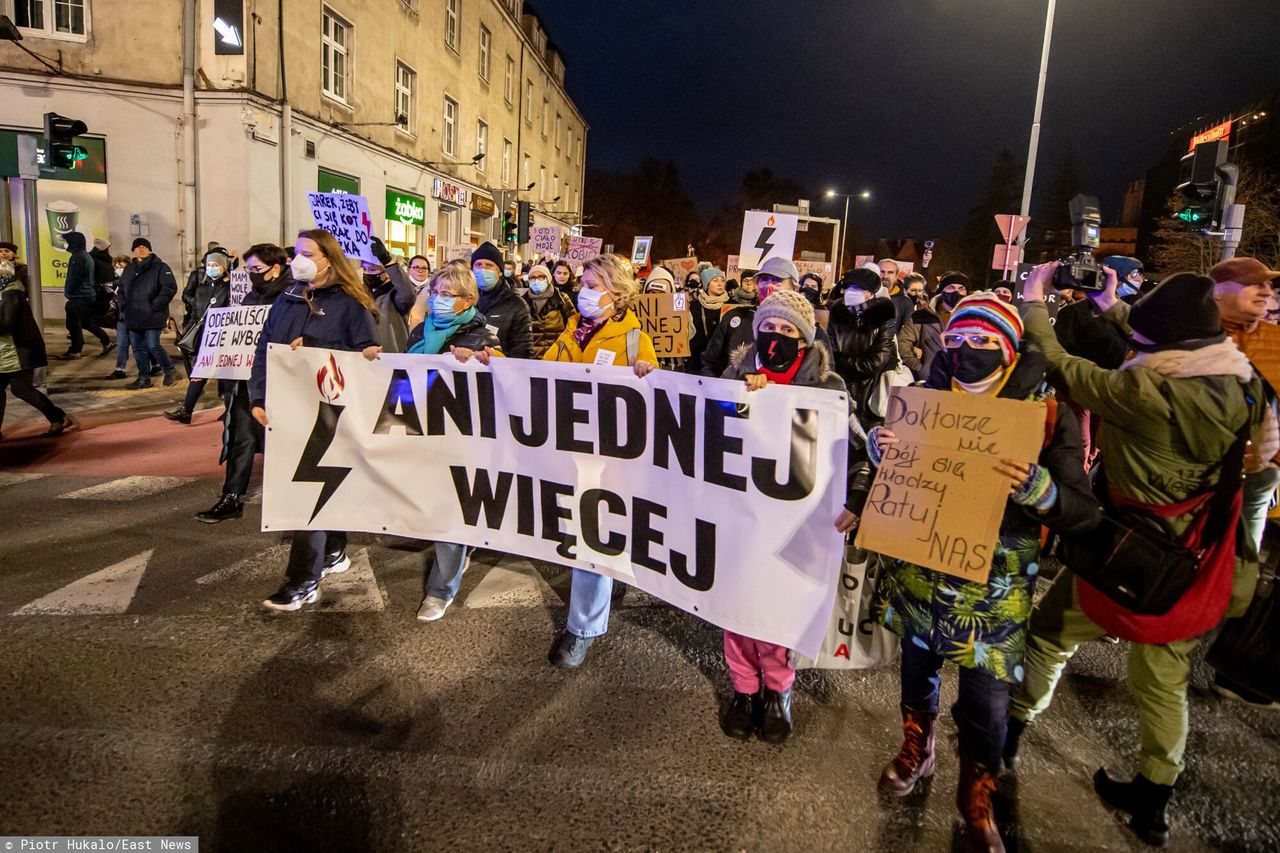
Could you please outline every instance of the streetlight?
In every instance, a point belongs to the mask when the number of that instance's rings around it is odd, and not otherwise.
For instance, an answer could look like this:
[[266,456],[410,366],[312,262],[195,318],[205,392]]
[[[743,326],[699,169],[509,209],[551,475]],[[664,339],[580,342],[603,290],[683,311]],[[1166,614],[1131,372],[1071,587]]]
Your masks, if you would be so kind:
[[[1029,215],[1029,211],[1040,130],[1042,109],[1044,97],[1051,38],[1056,4],[1056,0],[1048,0],[1036,99],[1035,103],[1020,212],[1023,217]],[[1026,242],[1026,231],[1024,230],[1019,241],[1020,245]]]
[[849,206],[849,200],[855,195],[863,200],[870,200],[872,194],[868,189],[855,194],[838,193],[829,188],[824,195],[828,198],[844,197],[845,201],[844,213],[841,223],[840,239],[836,275],[839,276],[843,271],[843,256]]

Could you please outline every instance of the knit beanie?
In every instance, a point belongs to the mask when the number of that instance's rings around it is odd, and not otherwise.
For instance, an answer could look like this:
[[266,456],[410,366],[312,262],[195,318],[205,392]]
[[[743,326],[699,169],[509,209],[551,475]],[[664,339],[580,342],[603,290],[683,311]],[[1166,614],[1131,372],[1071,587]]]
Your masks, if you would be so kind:
[[149,240],[144,237],[136,237],[131,244],[131,251],[136,249],[141,246],[147,248],[150,252],[152,249],[152,245]]
[[779,256],[775,256],[764,261],[757,274],[761,276],[770,276],[782,280],[789,279],[795,281],[799,280],[799,273],[794,263],[790,259]]
[[204,260],[206,265],[212,262],[222,268],[224,272],[228,270],[230,265],[230,261],[228,255],[224,252],[220,250],[214,250],[208,252],[205,256]]
[[1143,270],[1143,265],[1141,261],[1133,257],[1118,255],[1103,257],[1102,264],[1113,269],[1116,273],[1118,281],[1123,282],[1134,272]]
[[491,242],[486,241],[474,250],[471,256],[471,265],[480,260],[487,260],[492,262],[500,269],[503,267],[504,261],[497,247]]
[[541,274],[550,282],[552,278],[550,269],[544,264],[539,263],[532,266],[528,271],[526,278],[530,279],[536,274]]
[[101,238],[95,238],[93,242],[94,248],[99,251],[105,251],[110,248],[110,244],[108,240]]
[[948,272],[942,276],[938,283],[937,288],[939,292],[952,284],[958,284],[968,288],[970,284],[970,280],[968,276],[960,272]]
[[991,293],[984,292],[967,296],[958,302],[951,315],[945,331],[949,333],[969,334],[973,333],[995,335],[999,340],[1005,365],[1011,364],[1019,348],[1024,329],[1020,316],[1012,305],[1004,302]]
[[647,278],[645,283],[647,288],[659,282],[665,282],[667,286],[666,291],[674,291],[675,287],[674,279],[671,273],[664,267],[659,266],[652,269]]
[[816,332],[814,309],[807,298],[799,292],[778,290],[771,294],[756,310],[753,323],[753,330],[757,335],[763,320],[771,318],[782,319],[794,325],[808,344],[813,344]]
[[1135,341],[1135,348],[1150,350],[1169,349],[1188,341],[1215,342],[1223,337],[1220,315],[1214,296],[1214,282],[1210,277],[1189,272],[1181,272],[1167,277],[1132,306],[1128,321],[1131,329],[1153,343],[1147,346]]
[[724,278],[725,274],[722,270],[713,266],[701,270],[699,274],[702,288],[708,289],[712,281],[717,277]]

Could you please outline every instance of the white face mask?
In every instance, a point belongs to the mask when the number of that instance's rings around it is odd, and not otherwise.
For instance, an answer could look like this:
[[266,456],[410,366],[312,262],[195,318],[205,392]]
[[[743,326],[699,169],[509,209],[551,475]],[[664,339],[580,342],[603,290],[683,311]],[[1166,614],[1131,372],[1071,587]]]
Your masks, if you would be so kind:
[[860,307],[868,301],[870,295],[860,287],[852,286],[846,289],[843,294],[843,301],[845,306],[851,308]]
[[315,262],[305,256],[297,254],[290,263],[291,276],[296,280],[303,282],[313,282],[318,274],[318,268]]
[[611,304],[602,306],[601,301],[605,292],[584,288],[578,292],[577,307],[582,316],[589,320],[597,320],[604,316],[612,306]]

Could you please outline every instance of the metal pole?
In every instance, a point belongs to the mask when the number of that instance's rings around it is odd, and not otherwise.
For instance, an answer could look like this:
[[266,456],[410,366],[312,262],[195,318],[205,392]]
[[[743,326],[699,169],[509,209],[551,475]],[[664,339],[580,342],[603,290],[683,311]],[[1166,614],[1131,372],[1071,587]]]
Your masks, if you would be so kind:
[[29,178],[22,180],[24,197],[24,240],[27,258],[29,283],[28,300],[37,326],[43,330],[43,321],[44,317],[42,295],[39,219],[40,214],[37,197],[37,180]]
[[839,252],[839,258],[837,266],[836,275],[838,277],[842,275],[844,270],[843,265],[843,255],[845,243],[847,240],[847,222],[849,210],[850,197],[847,193],[845,196],[846,201],[845,206],[844,215],[841,222]]
[[1238,247],[1241,241],[1245,206],[1241,204],[1230,204],[1224,216],[1224,242],[1221,260],[1229,260],[1234,258]]
[[[1056,0],[1048,0],[1045,27],[1033,120],[1029,144],[1020,213],[1028,217],[1031,198],[1041,122],[1041,118],[1045,89]],[[1019,243],[1025,242],[1026,231],[1019,237]]]

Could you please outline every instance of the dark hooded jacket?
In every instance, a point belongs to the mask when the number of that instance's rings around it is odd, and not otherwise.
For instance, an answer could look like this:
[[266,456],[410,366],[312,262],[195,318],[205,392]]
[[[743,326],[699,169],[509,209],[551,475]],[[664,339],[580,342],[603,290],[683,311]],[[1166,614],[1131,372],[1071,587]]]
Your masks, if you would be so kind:
[[[754,316],[758,303],[753,301],[747,304],[727,305],[699,361],[691,359],[691,372],[699,373],[704,376],[719,377],[729,365],[732,357],[754,343]],[[816,330],[815,343],[826,349],[830,356],[832,343],[826,331],[820,325]]]
[[540,299],[535,298],[531,291],[525,293],[523,297],[529,308],[532,324],[531,348],[533,358],[540,358],[559,338],[576,312],[572,300],[552,284]]
[[500,277],[493,287],[486,291],[481,289],[477,310],[480,314],[484,315],[501,343],[502,350],[508,358],[534,358],[531,319],[529,309],[525,301],[515,290],[508,281]]
[[16,277],[0,285],[0,374],[48,366],[43,336],[33,316],[24,284]]
[[901,360],[912,372],[916,381],[922,381],[928,378],[934,358],[942,348],[942,339],[943,323],[941,318],[931,306],[924,306],[916,309],[899,329],[898,338],[898,350]]
[[112,256],[108,250],[95,248],[88,251],[93,262],[95,283],[101,285],[112,285],[115,280],[114,264]]
[[121,314],[127,327],[132,331],[163,329],[169,317],[169,304],[177,292],[176,280],[170,267],[154,253],[142,261],[135,260],[126,267],[121,277],[119,287],[119,301]]
[[407,321],[408,314],[414,306],[417,295],[404,267],[398,263],[389,263],[385,268],[388,280],[384,282],[378,277],[364,277],[379,311],[376,322],[379,344],[387,353],[402,353],[407,351],[409,331]]
[[834,291],[831,297],[831,313],[828,327],[834,356],[835,371],[845,380],[860,418],[867,412],[868,399],[880,375],[898,364],[898,354],[895,344],[895,310],[893,302],[885,297],[873,298],[858,310],[848,308],[843,301],[844,285]]
[[93,301],[97,299],[97,290],[95,284],[94,262],[86,249],[86,237],[78,232],[71,232],[64,236],[70,256],[66,266],[64,293],[68,300]]

